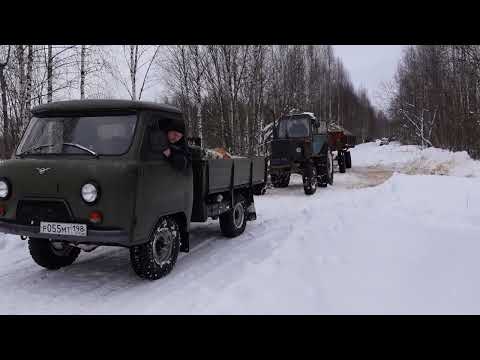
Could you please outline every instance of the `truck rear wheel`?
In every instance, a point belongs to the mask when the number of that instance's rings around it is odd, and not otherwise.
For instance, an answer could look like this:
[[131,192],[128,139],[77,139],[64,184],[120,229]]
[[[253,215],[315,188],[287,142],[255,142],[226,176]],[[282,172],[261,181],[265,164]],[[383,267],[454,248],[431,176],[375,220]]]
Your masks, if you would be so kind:
[[130,258],[132,267],[136,274],[142,278],[150,280],[156,280],[161,278],[170,273],[176,263],[179,251],[181,238],[180,230],[176,221],[171,217],[163,217],[156,225],[153,230],[147,243],[130,248]]
[[81,249],[68,245],[67,243],[59,242],[51,242],[50,240],[41,238],[29,238],[28,243],[29,251],[32,258],[38,265],[50,270],[57,270],[61,268],[72,264],[79,255]]
[[245,229],[246,225],[247,218],[246,209],[246,202],[243,196],[240,195],[236,197],[234,208],[219,216],[220,227],[223,235],[230,237],[235,237],[243,233]]
[[351,168],[352,166],[351,155],[350,151],[346,151],[348,152],[345,152],[345,162],[346,168]]

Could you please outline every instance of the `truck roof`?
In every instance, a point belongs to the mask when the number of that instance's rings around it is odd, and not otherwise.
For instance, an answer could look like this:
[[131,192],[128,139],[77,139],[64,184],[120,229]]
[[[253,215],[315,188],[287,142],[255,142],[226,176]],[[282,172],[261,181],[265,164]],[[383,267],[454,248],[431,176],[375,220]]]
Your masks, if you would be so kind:
[[97,99],[93,100],[74,100],[54,102],[40,105],[32,109],[32,114],[37,115],[45,114],[66,113],[90,112],[115,111],[141,111],[141,110],[166,112],[172,114],[181,115],[181,112],[178,108],[168,105],[151,102],[138,101],[114,99]]

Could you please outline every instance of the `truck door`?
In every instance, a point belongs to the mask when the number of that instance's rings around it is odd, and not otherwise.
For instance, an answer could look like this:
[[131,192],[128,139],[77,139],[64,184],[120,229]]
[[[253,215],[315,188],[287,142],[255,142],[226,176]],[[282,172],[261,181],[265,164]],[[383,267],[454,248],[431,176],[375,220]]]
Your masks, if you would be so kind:
[[156,127],[146,127],[144,136],[141,154],[141,164],[139,168],[139,177],[137,193],[136,212],[136,218],[137,224],[136,228],[135,239],[142,239],[148,236],[159,217],[166,215],[180,213],[184,213],[187,219],[187,226],[188,226],[192,208],[193,198],[193,190],[192,171],[191,167],[184,173],[177,170],[166,160],[162,152],[155,148],[151,141],[151,134],[155,131],[161,131]]

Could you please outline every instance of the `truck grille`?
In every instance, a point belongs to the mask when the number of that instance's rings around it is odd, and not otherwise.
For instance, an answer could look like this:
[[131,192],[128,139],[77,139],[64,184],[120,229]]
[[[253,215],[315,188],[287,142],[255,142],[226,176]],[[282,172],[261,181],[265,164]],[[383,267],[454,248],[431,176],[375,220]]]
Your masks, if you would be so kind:
[[68,222],[72,220],[69,212],[65,203],[61,201],[49,201],[27,200],[22,200],[18,202],[17,211],[17,222],[26,225],[39,225],[40,221],[55,222]]

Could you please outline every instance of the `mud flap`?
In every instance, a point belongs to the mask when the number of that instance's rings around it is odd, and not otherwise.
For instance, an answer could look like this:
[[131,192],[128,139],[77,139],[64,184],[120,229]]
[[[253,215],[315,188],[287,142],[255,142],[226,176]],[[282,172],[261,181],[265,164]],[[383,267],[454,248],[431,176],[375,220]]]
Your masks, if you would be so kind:
[[182,231],[181,235],[180,252],[189,252],[189,232],[183,231]]
[[252,202],[247,209],[246,214],[247,217],[247,221],[252,221],[256,220],[256,211],[254,203]]

